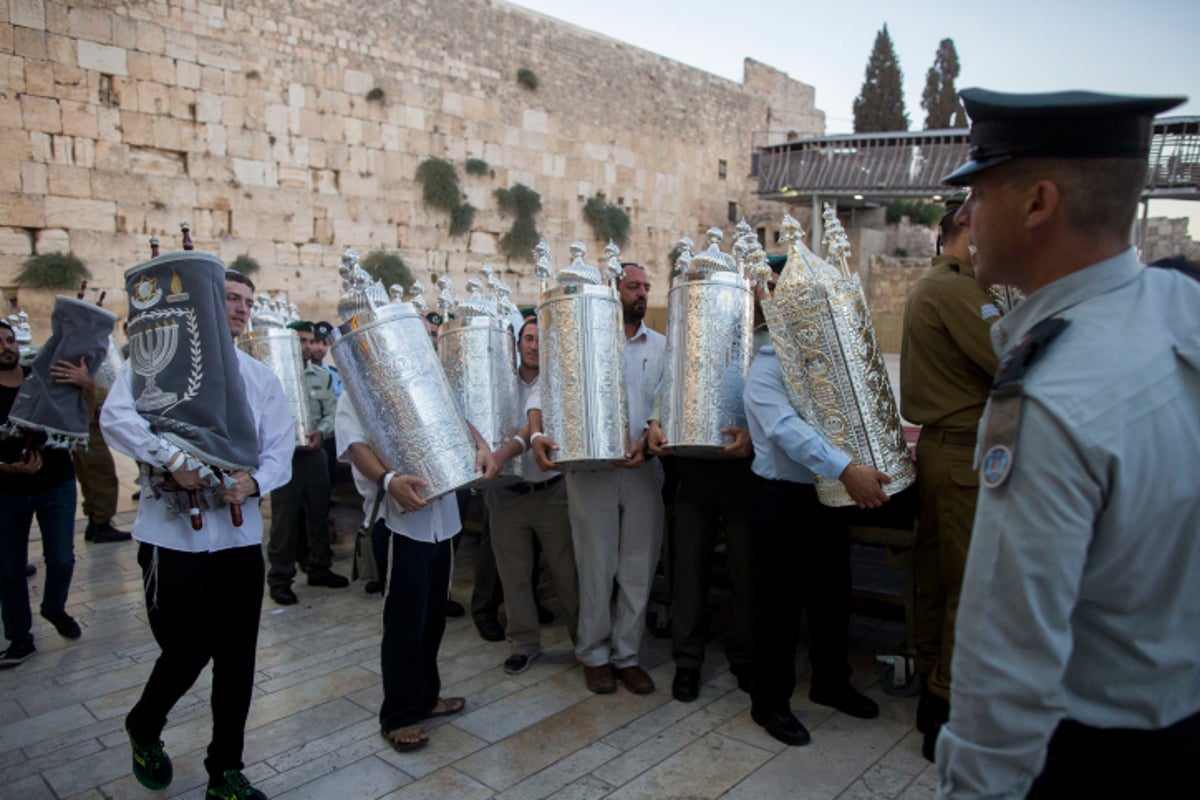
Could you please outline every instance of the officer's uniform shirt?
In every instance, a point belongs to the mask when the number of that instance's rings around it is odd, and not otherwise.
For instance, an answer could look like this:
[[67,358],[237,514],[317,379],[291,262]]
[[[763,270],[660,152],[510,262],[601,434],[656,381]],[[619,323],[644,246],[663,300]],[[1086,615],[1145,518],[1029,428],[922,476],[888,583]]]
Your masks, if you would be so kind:
[[[406,512],[390,494],[386,494],[380,506],[379,517],[393,533],[419,542],[434,543],[450,539],[460,531],[461,525],[455,494],[449,493],[432,501],[418,511]],[[365,476],[350,462],[349,447],[356,442],[371,446],[351,396],[344,395],[338,402],[335,420],[335,435],[339,460],[351,464],[351,470],[357,491],[364,500],[364,523],[370,518],[380,488]]]
[[[234,527],[228,507],[203,512],[203,525],[200,531],[192,530],[188,513],[171,516],[164,501],[144,490],[132,529],[133,537],[141,542],[183,552],[210,552],[262,543],[263,529],[258,497],[250,498],[242,505],[243,525]],[[259,463],[253,475],[262,496],[290,481],[294,442],[293,417],[279,381],[270,368],[238,349],[239,368],[258,435]],[[138,461],[162,469],[180,452],[179,448],[151,432],[149,423],[137,412],[131,386],[130,361],[126,361],[121,367],[102,409],[100,422],[105,440],[112,447]]]
[[[1200,497],[1195,468],[1200,444],[1200,284],[1167,270],[1143,269],[1131,249],[1039,289],[993,327],[993,339],[1002,357],[1036,324],[1055,315],[1070,322],[1025,374],[1020,427],[1007,479],[991,489],[986,461],[958,616],[950,721],[938,739],[939,797],[1023,797],[1043,765],[1046,743],[1064,717],[1097,728],[1159,729],[1200,711]],[[980,433],[981,451],[987,448],[988,407]]]
[[309,431],[320,431],[324,440],[333,436],[337,401],[334,389],[332,372],[306,361],[303,375],[309,399],[308,407],[309,417],[307,427]]
[[833,447],[797,414],[787,397],[781,365],[773,346],[763,346],[751,364],[744,391],[744,402],[748,426],[754,449],[752,471],[762,478],[809,484],[814,483],[813,472],[835,480],[851,462],[851,456]]
[[998,362],[990,337],[990,327],[1002,314],[987,293],[977,282],[971,265],[949,256],[937,256],[930,268],[915,284],[906,302],[904,330],[900,357],[901,413],[904,418],[916,424],[935,426],[952,432],[975,434]]
[[317,366],[331,375],[335,399],[340,400],[344,391],[344,386],[337,369],[330,365],[321,364]]

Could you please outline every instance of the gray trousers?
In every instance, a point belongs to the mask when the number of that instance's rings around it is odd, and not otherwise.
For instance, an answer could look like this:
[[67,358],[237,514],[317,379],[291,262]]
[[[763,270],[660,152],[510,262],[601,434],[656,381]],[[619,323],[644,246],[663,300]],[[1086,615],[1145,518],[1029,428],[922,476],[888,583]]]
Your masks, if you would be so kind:
[[[576,657],[586,666],[601,666],[610,662],[619,668],[637,665],[648,600],[661,548],[664,510],[661,492],[664,479],[662,465],[655,459],[636,469],[617,468],[609,471],[568,471],[565,476],[580,595],[580,612],[577,633]],[[614,579],[617,585],[615,610],[612,605]]]
[[[271,512],[272,516],[268,544],[268,585],[273,588],[290,586],[296,571],[297,546],[300,536],[306,536],[309,549],[309,565],[318,568],[327,568],[333,563],[327,519],[330,490],[330,480],[327,463],[323,450],[318,449],[311,451],[295,450],[292,461],[292,479],[285,485],[277,488],[270,493]],[[299,513],[302,507],[305,515],[305,531],[300,530]]]
[[579,608],[578,586],[565,483],[561,481],[551,487],[522,494],[503,487],[486,491],[485,499],[490,515],[491,545],[503,590],[507,621],[506,634],[513,647],[513,654],[529,655],[540,650],[540,635],[534,587],[531,581],[536,554],[533,537],[537,537],[545,557],[554,588],[561,602],[568,631],[575,642]]

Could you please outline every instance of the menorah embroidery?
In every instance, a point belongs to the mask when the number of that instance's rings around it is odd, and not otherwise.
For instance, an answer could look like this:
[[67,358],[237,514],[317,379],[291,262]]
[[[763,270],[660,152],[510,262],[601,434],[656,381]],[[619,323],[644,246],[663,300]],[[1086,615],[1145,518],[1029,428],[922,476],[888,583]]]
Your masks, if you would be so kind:
[[154,411],[176,403],[178,398],[177,393],[164,391],[156,385],[156,377],[173,358],[178,347],[179,324],[175,320],[149,324],[130,338],[130,352],[131,368],[146,380],[145,388],[135,402],[135,407],[140,411]]

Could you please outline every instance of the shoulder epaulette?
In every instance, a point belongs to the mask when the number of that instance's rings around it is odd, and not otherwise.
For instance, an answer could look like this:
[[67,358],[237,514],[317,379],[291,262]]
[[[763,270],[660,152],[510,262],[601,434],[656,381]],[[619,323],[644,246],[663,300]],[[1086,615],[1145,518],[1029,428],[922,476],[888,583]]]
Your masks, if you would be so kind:
[[993,382],[993,389],[997,389],[1005,385],[1022,381],[1029,368],[1044,354],[1048,345],[1063,332],[1069,324],[1069,320],[1058,317],[1051,317],[1038,323],[1013,347],[1000,363]]

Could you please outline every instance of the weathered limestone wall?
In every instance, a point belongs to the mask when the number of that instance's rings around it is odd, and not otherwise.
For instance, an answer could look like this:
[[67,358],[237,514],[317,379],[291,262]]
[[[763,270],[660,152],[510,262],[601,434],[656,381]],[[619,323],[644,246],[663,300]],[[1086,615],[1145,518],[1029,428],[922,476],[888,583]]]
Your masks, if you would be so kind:
[[[179,221],[190,220],[197,246],[229,260],[246,253],[263,265],[256,279],[262,288],[287,291],[307,315],[331,316],[339,287],[336,270],[341,245],[398,251],[423,281],[448,270],[461,292],[464,272],[487,260],[505,267],[519,303],[536,299],[531,266],[498,256],[495,243],[512,221],[501,216],[492,192],[522,182],[541,194],[543,209],[536,222],[561,266],[571,240],[588,242],[593,261],[602,247],[580,213],[586,199],[599,192],[628,211],[632,225],[624,257],[646,263],[656,284],[651,302],[665,304],[668,251],[681,234],[697,238],[713,223],[728,229],[731,202],[757,226],[778,227],[779,207],[755,200],[749,169],[753,134],[785,125],[809,136],[824,132],[824,114],[813,107],[813,89],[748,58],[741,85],[495,0],[275,0],[255,2],[10,0],[0,4],[0,286],[7,285],[30,253],[69,249],[82,258],[122,312],[121,272],[148,256],[147,238],[158,234],[167,249],[177,246]],[[434,155],[456,164],[467,200],[479,209],[470,234],[450,238],[448,215],[424,206],[414,176],[419,162]],[[469,177],[462,168],[469,156],[489,162],[491,175]],[[540,84],[533,92],[515,81],[519,68],[532,69]]]

